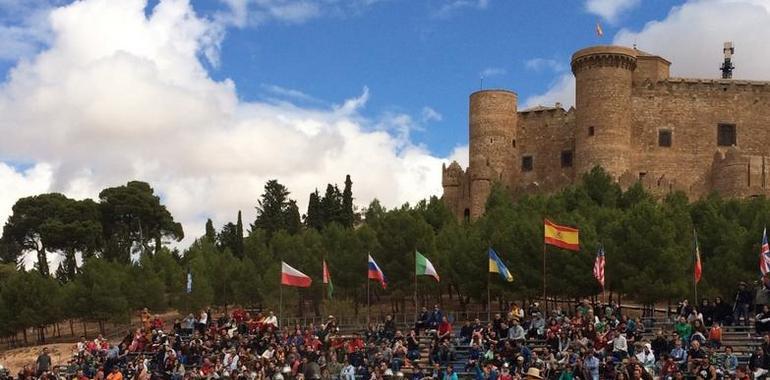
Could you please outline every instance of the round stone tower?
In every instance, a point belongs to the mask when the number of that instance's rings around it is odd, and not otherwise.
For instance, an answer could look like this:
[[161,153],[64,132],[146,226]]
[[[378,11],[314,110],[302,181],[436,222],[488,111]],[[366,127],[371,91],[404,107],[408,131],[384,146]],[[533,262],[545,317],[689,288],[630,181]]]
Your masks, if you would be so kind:
[[600,165],[617,179],[629,169],[631,130],[631,97],[633,73],[636,67],[636,50],[618,46],[596,46],[580,50],[573,55],[571,65],[576,81],[576,101],[575,166],[578,174],[589,171],[596,165]]
[[484,214],[484,207],[494,181],[498,181],[506,185],[511,184],[515,159],[515,146],[517,119],[517,95],[513,92],[505,90],[482,90],[470,94],[469,121],[469,145],[470,165],[469,170],[471,179],[470,198],[470,216],[472,220]]

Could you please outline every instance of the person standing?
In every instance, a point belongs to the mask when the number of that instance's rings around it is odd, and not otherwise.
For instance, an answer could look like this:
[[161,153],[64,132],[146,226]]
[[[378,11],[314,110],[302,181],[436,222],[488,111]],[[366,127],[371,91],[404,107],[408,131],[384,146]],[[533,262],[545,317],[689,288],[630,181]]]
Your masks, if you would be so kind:
[[38,357],[36,361],[36,367],[37,375],[39,376],[43,373],[49,371],[51,367],[51,358],[49,354],[49,349],[46,347],[44,347],[42,353]]
[[735,299],[734,316],[734,322],[737,326],[740,322],[741,316],[744,320],[743,325],[749,325],[749,316],[748,314],[752,300],[752,293],[748,290],[745,282],[741,281],[739,284]]

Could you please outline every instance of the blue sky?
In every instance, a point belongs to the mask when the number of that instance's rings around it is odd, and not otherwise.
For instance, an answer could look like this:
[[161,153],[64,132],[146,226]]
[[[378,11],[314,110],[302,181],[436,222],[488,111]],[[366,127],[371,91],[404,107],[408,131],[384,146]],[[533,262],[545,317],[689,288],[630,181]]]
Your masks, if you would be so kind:
[[[218,226],[231,221],[240,209],[250,221],[266,180],[277,179],[287,186],[303,211],[310,191],[352,177],[356,205],[364,207],[375,198],[388,208],[442,194],[441,166],[454,160],[468,164],[467,101],[485,71],[484,88],[503,87],[519,93],[519,106],[574,102],[574,79],[569,70],[570,55],[578,49],[595,44],[633,45],[671,60],[673,76],[717,78],[723,41],[735,41],[735,79],[769,80],[770,1],[766,0],[576,0],[548,1],[480,0],[63,0],[0,0],[0,120],[0,223],[19,197],[55,191],[77,199],[97,197],[101,189],[140,179],[152,185],[192,240],[201,233],[208,217]],[[597,21],[605,29],[602,39],[594,34]]]
[[[486,70],[492,71],[484,80],[484,87],[502,87],[517,91],[522,105],[529,96],[544,92],[563,70],[569,70],[569,58],[576,49],[598,43],[608,43],[619,28],[639,29],[648,21],[663,18],[679,1],[644,1],[611,23],[588,11],[583,1],[491,1],[483,8],[472,4],[442,13],[441,9],[450,1],[412,1],[395,0],[379,2],[354,12],[317,17],[303,22],[270,21],[254,26],[230,29],[222,46],[220,66],[208,68],[214,78],[232,78],[238,86],[239,94],[245,101],[276,96],[265,89],[271,85],[300,91],[323,102],[338,103],[361,92],[365,85],[371,90],[371,97],[364,113],[372,117],[389,112],[402,112],[419,116],[423,107],[430,107],[442,115],[441,120],[433,120],[411,134],[413,141],[426,145],[434,154],[447,155],[455,146],[467,143],[467,96],[480,87],[480,74]],[[223,7],[219,1],[193,1],[194,6],[203,14],[212,14]],[[606,36],[598,39],[594,31],[597,20],[601,23]],[[549,60],[546,64],[535,67],[526,63],[536,59]]]

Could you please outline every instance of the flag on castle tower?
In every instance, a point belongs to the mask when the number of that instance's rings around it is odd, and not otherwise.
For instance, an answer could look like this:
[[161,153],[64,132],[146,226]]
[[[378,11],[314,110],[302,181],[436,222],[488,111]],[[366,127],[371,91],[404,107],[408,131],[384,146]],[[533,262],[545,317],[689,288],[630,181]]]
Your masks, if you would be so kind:
[[602,37],[603,35],[603,30],[600,23],[598,21],[596,24],[596,29],[595,29],[597,37]]

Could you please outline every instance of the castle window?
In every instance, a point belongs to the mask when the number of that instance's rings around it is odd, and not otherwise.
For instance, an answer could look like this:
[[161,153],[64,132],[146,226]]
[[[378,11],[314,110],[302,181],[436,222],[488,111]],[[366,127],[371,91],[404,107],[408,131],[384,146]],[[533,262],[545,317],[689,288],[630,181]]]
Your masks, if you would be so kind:
[[594,136],[595,132],[595,130],[594,126],[590,126],[588,129],[588,136]]
[[522,171],[528,172],[533,170],[533,157],[531,156],[525,156],[523,157],[522,158]]
[[736,124],[719,124],[718,127],[717,142],[718,146],[730,146],[737,145],[736,130]]
[[514,147],[515,149],[516,145],[516,140],[514,139],[512,139],[512,147]]
[[661,147],[671,147],[672,145],[672,134],[671,130],[667,130],[663,129],[658,131],[658,145]]
[[572,167],[573,165],[573,153],[571,150],[561,151],[561,167],[564,168]]
[[464,208],[464,220],[465,222],[469,222],[470,220],[470,211],[467,207],[465,210]]

